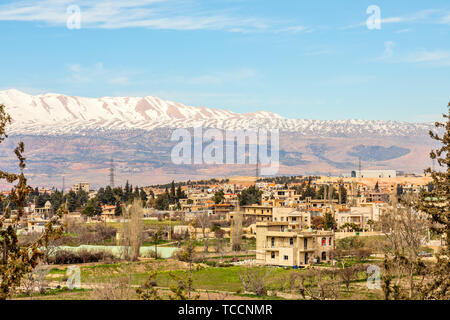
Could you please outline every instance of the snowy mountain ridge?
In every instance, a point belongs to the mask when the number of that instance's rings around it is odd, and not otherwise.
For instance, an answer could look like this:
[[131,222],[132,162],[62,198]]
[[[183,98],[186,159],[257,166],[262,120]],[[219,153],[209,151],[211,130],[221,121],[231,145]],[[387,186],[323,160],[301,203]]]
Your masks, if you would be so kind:
[[139,97],[111,97],[91,98],[77,97],[51,93],[39,95],[30,95],[15,89],[0,91],[0,104],[6,105],[6,110],[14,120],[8,132],[19,134],[45,134],[49,135],[70,134],[81,134],[86,131],[92,130],[102,132],[110,130],[144,130],[148,131],[160,128],[189,128],[201,125],[207,127],[222,129],[245,129],[249,130],[261,128],[270,129],[279,129],[283,131],[297,132],[301,135],[326,136],[352,136],[361,135],[394,136],[409,136],[422,135],[434,127],[432,123],[414,123],[391,121],[369,120],[328,120],[288,119],[272,112],[262,111],[246,113],[237,113],[225,110],[190,106],[175,102],[163,100],[155,96]]

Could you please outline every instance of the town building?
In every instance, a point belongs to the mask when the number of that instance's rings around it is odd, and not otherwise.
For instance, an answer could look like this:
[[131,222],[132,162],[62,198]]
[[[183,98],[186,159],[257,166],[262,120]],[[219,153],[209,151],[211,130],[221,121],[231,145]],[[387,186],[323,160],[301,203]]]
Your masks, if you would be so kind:
[[261,222],[256,224],[256,259],[259,264],[267,265],[293,267],[300,267],[309,265],[316,262],[327,262],[331,260],[330,253],[334,246],[334,235],[332,231],[312,231],[311,229],[307,231],[289,229],[289,222]]
[[77,192],[81,190],[82,190],[88,193],[90,192],[90,184],[86,182],[79,182],[81,183],[74,184],[71,189],[72,191]]

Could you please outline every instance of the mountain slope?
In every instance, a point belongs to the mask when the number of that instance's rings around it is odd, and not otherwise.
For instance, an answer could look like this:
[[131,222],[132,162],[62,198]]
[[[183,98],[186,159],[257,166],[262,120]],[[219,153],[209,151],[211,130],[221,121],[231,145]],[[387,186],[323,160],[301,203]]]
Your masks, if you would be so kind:
[[296,132],[300,135],[327,136],[355,136],[359,135],[398,136],[424,135],[433,125],[428,123],[414,124],[405,122],[385,121],[341,120],[326,121],[299,119],[287,119],[277,114],[265,111],[246,113],[240,114],[225,110],[188,106],[179,103],[163,100],[153,96],[143,97],[113,97],[91,98],[76,97],[50,93],[41,95],[32,96],[14,89],[0,91],[0,104],[4,104],[8,113],[12,116],[14,122],[11,128],[11,133],[42,134],[70,134],[83,132],[87,130],[99,130],[140,129],[148,131],[160,128],[188,128],[200,125],[221,129],[279,129],[283,131]]

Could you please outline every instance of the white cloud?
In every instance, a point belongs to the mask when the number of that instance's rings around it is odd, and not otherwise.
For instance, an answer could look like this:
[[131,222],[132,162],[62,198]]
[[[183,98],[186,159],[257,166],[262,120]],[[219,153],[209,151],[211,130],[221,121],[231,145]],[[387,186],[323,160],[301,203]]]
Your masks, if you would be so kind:
[[411,31],[411,29],[401,29],[395,32],[399,34],[402,33],[407,33]]
[[260,18],[247,17],[234,14],[230,14],[225,11],[217,12],[210,10],[206,10],[182,0],[173,1],[161,0],[104,0],[94,1],[80,0],[75,2],[71,0],[48,0],[38,1],[24,0],[0,5],[0,21],[26,21],[41,22],[57,26],[65,26],[70,15],[66,9],[71,5],[78,5],[81,13],[81,28],[99,28],[108,29],[131,28],[143,28],[177,30],[223,30],[231,32],[251,32],[274,31],[297,32],[304,31],[305,27],[301,26],[290,26],[285,23],[270,21]]
[[442,18],[440,22],[443,24],[450,24],[450,13],[445,16],[443,17]]
[[126,86],[130,84],[130,80],[129,79],[130,75],[135,74],[134,72],[119,70],[121,71],[105,69],[103,63],[99,62],[91,66],[85,66],[78,64],[74,64],[68,65],[69,75],[66,80],[69,82],[76,84],[104,83],[108,83],[113,85],[122,86]]
[[450,66],[450,51],[442,50],[436,50],[432,51],[424,50],[420,50],[420,51],[409,54],[404,59],[405,62],[414,63],[436,63],[443,66]]
[[[450,13],[445,10],[433,9],[429,9],[423,10],[410,14],[406,14],[406,15],[383,18],[383,8],[381,8],[381,27],[384,24],[390,24],[413,23],[421,22],[424,23],[445,23],[445,21],[450,24]],[[361,27],[366,27],[366,21],[356,24],[349,25],[342,28],[343,30],[356,28]]]

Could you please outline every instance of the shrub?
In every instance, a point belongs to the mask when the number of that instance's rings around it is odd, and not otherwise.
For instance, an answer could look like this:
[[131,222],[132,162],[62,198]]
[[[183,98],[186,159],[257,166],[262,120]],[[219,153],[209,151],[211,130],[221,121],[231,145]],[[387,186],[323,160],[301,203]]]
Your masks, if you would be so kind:
[[353,250],[352,254],[359,260],[367,259],[371,255],[372,251],[370,248],[359,248],[355,250]]
[[89,251],[84,249],[82,250],[76,251],[60,250],[56,252],[53,256],[48,259],[51,264],[78,264],[82,263],[103,262],[114,262],[116,259],[113,254],[107,251]]
[[156,257],[155,252],[154,250],[148,250],[148,251],[141,255],[144,258],[154,258],[161,259],[161,252],[159,252],[158,250],[157,255]]

